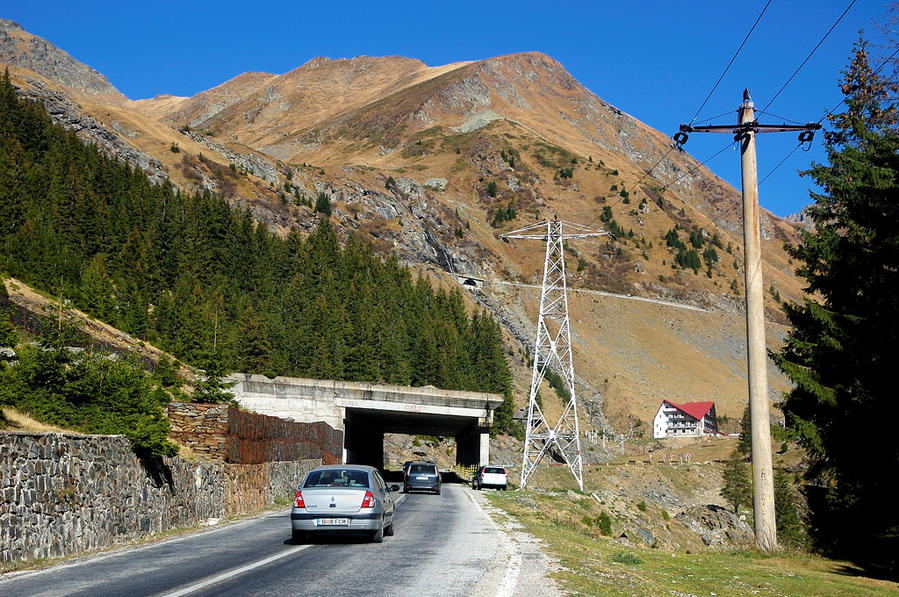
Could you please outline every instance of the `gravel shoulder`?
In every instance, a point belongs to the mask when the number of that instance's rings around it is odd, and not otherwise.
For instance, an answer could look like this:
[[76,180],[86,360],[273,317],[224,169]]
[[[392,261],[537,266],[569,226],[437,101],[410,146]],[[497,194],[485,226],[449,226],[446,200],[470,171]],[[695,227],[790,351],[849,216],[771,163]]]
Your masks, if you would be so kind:
[[500,537],[499,545],[486,571],[476,584],[473,596],[478,597],[558,597],[564,595],[557,582],[548,575],[560,569],[559,564],[544,553],[541,541],[522,531],[522,526],[499,509],[490,504],[483,491],[476,491],[470,488],[464,488],[465,494],[480,510],[486,522],[494,528]]

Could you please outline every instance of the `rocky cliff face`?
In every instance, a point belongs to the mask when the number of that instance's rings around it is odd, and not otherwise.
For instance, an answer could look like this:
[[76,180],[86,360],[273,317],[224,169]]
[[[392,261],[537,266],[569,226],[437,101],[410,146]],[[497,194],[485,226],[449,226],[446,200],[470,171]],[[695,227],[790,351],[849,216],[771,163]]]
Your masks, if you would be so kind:
[[47,79],[64,85],[80,93],[95,96],[103,96],[106,100],[114,102],[124,102],[127,98],[111,85],[107,78],[92,68],[76,60],[67,53],[41,38],[24,31],[20,25],[10,20],[0,19],[0,63],[15,66],[32,71]]
[[64,93],[52,89],[40,79],[30,78],[27,86],[17,87],[17,93],[23,97],[42,102],[53,121],[77,132],[84,141],[95,144],[108,155],[118,158],[144,171],[153,182],[160,182],[169,179],[159,160],[133,147],[115,131],[109,129],[96,119],[84,113],[83,109]]

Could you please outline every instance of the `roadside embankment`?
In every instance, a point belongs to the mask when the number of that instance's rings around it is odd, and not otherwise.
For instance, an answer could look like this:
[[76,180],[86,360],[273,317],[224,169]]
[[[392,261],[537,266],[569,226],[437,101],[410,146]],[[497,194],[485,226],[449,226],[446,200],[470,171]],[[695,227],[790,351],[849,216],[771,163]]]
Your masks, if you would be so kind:
[[0,432],[0,563],[59,557],[107,547],[172,529],[192,527],[226,517],[254,512],[278,500],[289,499],[305,472],[321,463],[321,458],[251,464],[231,464],[215,461],[190,461],[177,457],[146,461],[136,457],[126,437],[54,433]]

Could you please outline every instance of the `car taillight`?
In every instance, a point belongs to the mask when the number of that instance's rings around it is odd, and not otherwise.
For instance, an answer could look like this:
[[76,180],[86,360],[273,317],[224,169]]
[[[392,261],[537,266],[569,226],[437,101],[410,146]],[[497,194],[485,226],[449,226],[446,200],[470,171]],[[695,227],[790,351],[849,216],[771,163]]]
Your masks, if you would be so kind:
[[367,490],[362,502],[361,508],[374,508],[375,504],[375,500],[373,494]]
[[305,504],[302,495],[301,491],[297,491],[295,499],[295,507],[300,508],[305,508]]

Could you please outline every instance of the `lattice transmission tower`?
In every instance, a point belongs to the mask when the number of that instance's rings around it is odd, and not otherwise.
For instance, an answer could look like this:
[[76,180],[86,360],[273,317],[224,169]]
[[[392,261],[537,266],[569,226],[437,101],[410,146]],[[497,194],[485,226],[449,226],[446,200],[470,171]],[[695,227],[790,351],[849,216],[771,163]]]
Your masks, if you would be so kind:
[[[502,239],[529,239],[546,241],[546,248],[543,279],[536,335],[531,387],[529,395],[528,414],[520,487],[524,488],[544,455],[554,447],[567,465],[583,491],[582,462],[580,447],[574,371],[573,365],[563,242],[568,239],[585,238],[612,234],[602,230],[593,230],[581,225],[559,220],[555,217],[551,221],[547,220],[501,235]],[[548,368],[556,370],[569,393],[569,399],[557,423],[551,427],[537,401],[537,394]]]

